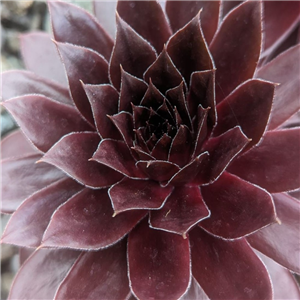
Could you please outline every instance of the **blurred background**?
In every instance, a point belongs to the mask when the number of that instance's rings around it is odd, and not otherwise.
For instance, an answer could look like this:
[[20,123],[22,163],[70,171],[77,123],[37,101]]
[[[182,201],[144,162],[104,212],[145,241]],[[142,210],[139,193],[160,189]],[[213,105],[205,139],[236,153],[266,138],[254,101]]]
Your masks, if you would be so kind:
[[[21,57],[20,50],[19,35],[26,32],[40,30],[50,32],[51,29],[46,1],[33,1],[21,0],[13,1],[0,1],[1,9],[1,72],[12,69],[23,69],[24,65]],[[1,245],[1,299],[7,299],[8,293],[14,276],[19,267],[19,261],[18,248],[11,245]],[[0,105],[1,113],[1,138],[14,129],[16,125],[8,113]],[[89,1],[65,1],[74,3],[92,12],[92,3]],[[9,217],[8,215],[1,215],[1,236]],[[0,91],[1,89],[1,81],[0,83]]]

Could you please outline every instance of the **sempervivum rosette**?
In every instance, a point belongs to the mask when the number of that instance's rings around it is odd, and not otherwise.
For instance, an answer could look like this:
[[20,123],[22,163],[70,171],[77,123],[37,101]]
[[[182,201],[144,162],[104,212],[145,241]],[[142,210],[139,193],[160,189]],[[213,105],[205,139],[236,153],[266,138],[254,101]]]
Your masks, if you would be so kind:
[[[299,110],[299,48],[296,44],[299,20],[299,2],[263,2],[167,1],[165,11],[157,1],[121,1],[117,5],[115,42],[92,15],[78,7],[62,2],[49,2],[54,41],[45,33],[30,33],[22,36],[22,52],[28,71],[10,71],[3,74],[3,104],[11,113],[21,128],[2,141],[3,195],[2,212],[13,213],[1,241],[23,247],[20,256],[24,262],[12,285],[10,299],[177,299],[265,299],[300,298],[299,289],[290,271],[300,274],[299,257],[299,203],[289,192],[299,188],[299,127],[288,127],[285,122]],[[112,3],[95,2],[94,9],[99,20],[116,17],[107,14]],[[25,262],[29,248],[35,250]],[[110,32],[110,23],[103,24]],[[266,35],[262,40],[263,27]]]

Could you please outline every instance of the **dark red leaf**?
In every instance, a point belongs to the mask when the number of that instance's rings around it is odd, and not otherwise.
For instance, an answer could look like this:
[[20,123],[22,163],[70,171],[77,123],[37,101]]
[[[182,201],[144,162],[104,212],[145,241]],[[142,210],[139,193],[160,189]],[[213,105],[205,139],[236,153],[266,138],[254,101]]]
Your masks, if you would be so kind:
[[273,130],[289,118],[300,109],[300,101],[298,101],[300,96],[300,79],[299,81],[300,67],[299,61],[300,53],[300,46],[298,45],[288,50],[277,57],[272,61],[257,71],[256,77],[279,83],[275,90],[275,94],[274,101],[268,126],[268,130]]
[[13,70],[2,73],[2,100],[5,101],[11,98],[28,94],[41,94],[45,96],[53,99],[59,102],[66,104],[73,105],[73,102],[70,97],[68,89],[61,85],[54,82],[50,80],[39,76],[31,72],[19,70]]
[[179,186],[174,189],[172,193],[167,200],[162,209],[150,213],[150,217],[149,221],[152,228],[160,229],[168,232],[172,232],[181,235],[185,238],[189,230],[199,222],[205,218],[209,217],[210,213],[202,198],[199,187],[197,186]]
[[145,176],[135,165],[135,161],[132,156],[130,151],[124,142],[108,139],[104,139],[106,140],[102,140],[94,154],[92,160],[96,161],[126,176],[134,178],[145,178]]
[[207,123],[208,114],[210,110],[209,108],[204,109],[201,105],[199,105],[197,111],[197,113],[194,126],[196,131],[196,137],[194,141],[194,148],[192,157],[198,155],[202,152],[202,148],[203,144],[208,137],[209,137],[209,133],[212,131],[208,131],[208,121]]
[[[184,80],[170,58],[165,48],[164,48],[156,60],[147,70],[144,75],[145,81],[149,82],[150,77],[155,86],[164,94],[167,90],[176,86],[177,86]],[[124,3],[123,1],[118,3]]]
[[164,203],[172,191],[172,187],[168,187],[164,188],[159,185],[159,183],[149,180],[133,180],[125,177],[122,181],[112,186],[109,191],[109,195],[111,199],[115,213],[116,214],[126,211],[131,210],[142,209],[159,209]]
[[39,95],[25,95],[6,101],[3,105],[13,116],[25,134],[39,150],[46,152],[63,136],[73,131],[82,131],[91,129],[90,125],[84,120],[76,109],[68,105],[63,104],[46,97]]
[[229,166],[228,171],[235,174],[244,179],[260,186],[266,189],[270,192],[274,193],[292,190],[300,187],[300,159],[299,155],[300,151],[300,128],[295,128],[293,129],[267,132],[259,145],[238,158]]
[[66,275],[79,255],[80,251],[75,251],[68,249],[40,249],[34,252],[30,257],[22,266],[16,276],[11,288],[8,299],[12,300],[17,299],[21,300],[34,299],[53,299],[56,291],[59,285]]
[[50,1],[48,2],[52,24],[53,33],[56,41],[82,46],[93,49],[102,55],[108,60],[109,60],[113,46],[113,41],[110,37],[97,21],[96,18],[81,8],[72,4],[59,1]]
[[120,180],[123,177],[118,173],[111,169],[94,161],[90,161],[90,160],[97,148],[100,141],[100,138],[96,132],[76,132],[65,136],[48,151],[41,160],[53,165],[60,169],[77,181],[89,187],[96,188],[109,186]]
[[89,100],[92,110],[95,123],[97,130],[102,138],[112,138],[117,139],[121,137],[118,131],[111,121],[107,115],[112,115],[118,112],[118,105],[119,95],[117,91],[112,86],[108,84],[94,85],[84,85],[85,92]]
[[149,228],[146,220],[141,223],[129,234],[128,243],[128,253],[129,277],[131,289],[135,296],[140,299],[172,300],[179,299],[185,292],[189,286],[190,278],[190,260],[189,241],[177,235]]
[[38,153],[26,156],[12,159],[3,160],[1,165],[2,169],[2,191],[1,212],[10,213],[16,210],[19,205],[29,196],[52,183],[57,181],[65,176],[60,170],[48,164],[44,163],[35,164],[41,157]]
[[202,8],[201,17],[201,25],[205,39],[208,44],[210,43],[218,26],[219,17],[220,1],[166,1],[166,12],[170,20],[171,26],[174,32],[180,29],[189,22],[192,18],[196,16]]
[[213,234],[226,239],[234,239],[242,237],[258,230],[277,221],[273,201],[271,195],[264,190],[245,181],[235,176],[225,172],[220,177],[217,181],[210,185],[201,187],[201,191],[203,198],[211,213],[210,217],[199,224],[200,227]]
[[217,107],[218,122],[213,132],[214,136],[217,136],[238,125],[240,126],[244,134],[251,140],[245,148],[248,149],[259,143],[260,140],[265,131],[268,122],[273,100],[275,84],[265,81],[254,79],[242,84],[221,102]]
[[149,108],[151,107],[155,110],[159,108],[164,102],[165,98],[161,92],[154,86],[151,79],[150,80],[149,85],[145,94],[140,103],[140,105],[145,106]]
[[155,159],[160,160],[166,160],[168,159],[168,155],[172,140],[173,139],[166,134],[164,134],[157,142],[155,146],[153,148],[151,154]]
[[103,299],[108,300],[125,299],[130,292],[127,274],[126,247],[126,239],[109,248],[94,252],[84,252],[77,260],[66,277],[61,284],[55,296],[55,300],[74,299],[84,299],[88,300]]
[[106,60],[96,52],[90,49],[69,44],[61,43],[56,43],[64,65],[67,74],[71,95],[76,106],[86,119],[92,124],[94,124],[94,120],[89,102],[80,81],[86,84],[99,84],[108,83],[108,65]]
[[284,193],[273,194],[276,210],[280,223],[278,224],[274,224],[251,235],[247,238],[251,245],[253,247],[271,258],[280,264],[296,273],[300,274],[300,251],[299,247],[300,225],[299,212],[300,214],[300,204],[298,200]]
[[259,57],[261,49],[262,29],[262,24],[261,15],[262,5],[260,1],[246,1],[230,12],[222,23],[215,36],[210,46],[210,50],[214,60],[217,71],[216,72],[216,102],[218,103],[240,84],[253,76]]
[[133,29],[150,43],[158,52],[162,51],[164,45],[167,41],[171,35],[171,30],[163,12],[162,8],[157,1],[119,1],[117,6],[117,10],[121,18],[130,25]]
[[227,241],[211,236],[197,226],[189,234],[191,242],[192,270],[194,276],[210,299],[254,299],[267,300],[272,299],[272,287],[267,270],[263,264],[244,239],[232,241]]
[[83,188],[83,187],[71,179],[67,178],[56,182],[35,193],[35,194],[28,198],[18,207],[17,211],[13,214],[6,227],[2,237],[2,242],[25,247],[38,247],[42,240],[43,235],[49,223],[51,217],[55,210],[72,196]]
[[115,44],[111,58],[109,67],[110,77],[111,81],[115,87],[119,90],[121,81],[121,71],[120,66],[121,64],[125,71],[139,78],[142,78],[143,74],[150,65],[155,61],[156,57],[156,53],[152,46],[132,29],[130,26],[117,15],[117,31]]
[[186,26],[177,32],[172,36],[168,42],[167,47],[167,51],[175,65],[185,79],[187,83],[189,83],[191,74],[196,71],[201,71],[211,69],[213,68],[213,63],[210,56],[208,49],[201,30],[200,23],[200,17],[198,13]]
[[145,215],[146,213],[142,211],[137,211],[125,212],[114,217],[113,216],[114,213],[111,202],[107,193],[107,189],[102,189],[94,190],[86,188],[74,196],[56,210],[44,235],[42,245],[48,247],[58,247],[91,250],[95,250],[108,247],[114,244],[124,237]]
[[193,276],[192,277],[191,284],[188,290],[180,299],[183,300],[209,300],[209,299],[199,284]]
[[42,77],[53,80],[63,85],[63,86],[67,86],[67,79],[64,68],[56,48],[49,34],[41,32],[34,32],[21,35],[21,51],[24,62],[27,69]]

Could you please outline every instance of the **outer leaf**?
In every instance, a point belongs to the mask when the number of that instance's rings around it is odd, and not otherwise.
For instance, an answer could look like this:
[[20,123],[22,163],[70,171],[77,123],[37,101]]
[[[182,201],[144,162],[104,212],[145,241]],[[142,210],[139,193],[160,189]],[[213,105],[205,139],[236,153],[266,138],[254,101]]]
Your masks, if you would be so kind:
[[89,102],[80,81],[90,84],[99,84],[108,83],[108,65],[106,60],[96,52],[89,49],[69,44],[57,43],[57,46],[63,62],[67,74],[71,95],[76,106],[86,119],[92,124],[94,124],[93,116]]
[[290,272],[273,261],[267,257],[259,253],[260,257],[266,266],[271,278],[273,284],[274,292],[274,299],[292,299],[290,300],[300,299],[300,292],[299,287],[294,277]]
[[188,231],[199,222],[205,218],[209,217],[210,213],[205,204],[200,193],[199,187],[195,186],[187,187],[189,186],[180,186],[175,188],[170,196],[161,210],[151,212],[149,220],[151,227],[157,229],[161,229],[165,231],[170,232],[176,233],[181,235],[185,238]]
[[124,69],[124,70],[137,77],[142,78],[143,74],[149,66],[153,63],[156,58],[156,54],[152,46],[139,35],[125,22],[117,15],[117,29],[116,40],[113,52],[111,57],[109,69],[110,77],[111,81],[115,87],[119,90],[120,89],[121,75],[120,64]]
[[201,187],[201,193],[206,204],[211,212],[211,217],[201,222],[199,226],[211,233],[226,239],[233,239],[242,237],[270,224],[276,222],[275,208],[272,199],[271,195],[266,192],[262,189],[226,172],[225,171],[217,181],[210,185]]
[[241,85],[222,101],[217,107],[218,123],[214,129],[214,135],[217,136],[238,125],[239,125],[246,136],[251,139],[246,148],[250,148],[259,142],[265,130],[269,118],[274,94],[275,84],[260,80],[254,79],[246,82]]
[[73,105],[73,102],[70,98],[68,89],[63,86],[45,78],[38,76],[31,72],[18,70],[13,70],[2,73],[2,94],[1,96],[3,101],[7,100],[14,97],[21,96],[28,94],[41,94],[53,99],[59,102],[66,104]]
[[162,51],[164,45],[167,41],[171,35],[171,30],[163,12],[162,8],[157,1],[119,1],[117,6],[117,10],[122,18],[139,34],[149,42],[158,52]]
[[[24,263],[16,276],[11,288],[8,299],[12,300],[15,299],[25,300],[30,299],[53,299],[56,290],[63,279],[66,275],[80,253],[80,252],[67,249],[39,249],[32,254],[28,260]],[[34,281],[31,279],[34,278]]]
[[175,300],[185,293],[189,285],[190,277],[190,265],[189,242],[178,235],[156,230],[150,229],[146,221],[142,221],[129,235],[128,242],[128,253],[129,277],[131,289],[135,296],[140,299],[164,299]]
[[253,76],[259,58],[261,47],[261,30],[262,32],[261,15],[262,5],[260,1],[246,1],[230,12],[223,21],[210,46],[210,50],[212,54],[215,64],[217,70],[216,75],[216,99],[217,103],[221,101],[225,97],[240,84]]
[[220,1],[166,1],[166,11],[170,21],[173,31],[175,32],[180,29],[189,22],[192,18],[196,16],[198,12],[202,9],[201,16],[201,25],[205,39],[209,45],[213,37],[218,25],[219,17]]
[[101,299],[112,300],[121,299],[125,299],[129,292],[129,284],[127,274],[126,249],[126,238],[124,240],[113,246],[108,249],[106,249],[94,252],[84,252],[77,260],[66,277],[61,284],[55,296],[55,300],[62,299],[84,299],[88,300]]
[[211,69],[213,68],[213,63],[201,30],[199,18],[201,17],[197,14],[187,25],[173,35],[168,42],[167,47],[167,51],[175,65],[181,73],[187,82],[189,82],[191,74],[195,71],[201,71]]
[[128,177],[137,178],[143,178],[147,177],[135,166],[135,161],[132,156],[130,151],[127,146],[124,142],[114,140],[106,139],[101,141],[98,148],[91,159],[114,170]]
[[82,46],[93,49],[102,55],[108,60],[109,60],[113,46],[113,41],[93,16],[84,10],[72,4],[58,1],[48,1],[49,6],[54,36],[56,41]]
[[67,178],[56,182],[49,186],[39,191],[24,201],[13,215],[9,221],[2,237],[2,242],[27,247],[37,247],[40,245],[44,232],[46,229],[53,213],[57,208],[60,205],[66,201],[83,187],[71,179]]
[[25,63],[26,69],[31,71],[38,75],[55,81],[67,87],[67,80],[65,72],[58,53],[56,48],[49,34],[40,32],[34,32],[21,35],[21,51],[23,59]]
[[34,248],[30,248],[22,247],[23,248],[19,248],[19,262],[20,266],[22,266],[24,262],[28,259],[35,250]]
[[222,1],[221,14],[222,19],[233,9],[237,6],[243,2],[244,1],[237,1],[233,0],[235,1],[227,0],[229,1]]
[[125,212],[117,216],[113,217],[113,209],[106,189],[102,189],[94,190],[86,188],[71,198],[55,212],[45,233],[42,242],[43,246],[50,247],[56,247],[91,250],[95,250],[105,248],[114,244],[124,237],[145,215],[146,213],[142,211]]
[[114,38],[115,36],[116,27],[114,17],[115,19],[115,14],[117,3],[117,1],[100,1],[94,0],[96,1],[93,1],[94,14],[102,26],[110,35],[110,36]]
[[257,299],[264,300],[273,299],[271,283],[267,271],[262,263],[244,239],[233,241],[225,241],[214,237],[197,227],[190,232],[192,263],[192,271],[194,276],[210,299]]
[[153,181],[147,180],[135,180],[124,178],[122,181],[112,186],[109,190],[109,195],[116,215],[117,214],[124,211],[130,210],[141,209],[159,209],[163,204],[169,196],[172,191],[173,187],[169,187],[163,188],[157,183]]
[[298,45],[286,51],[264,66],[257,72],[256,77],[261,78],[279,83],[280,85],[276,87],[274,101],[271,113],[270,121],[268,125],[268,129],[271,130],[276,128],[289,118],[300,109],[300,103],[299,99],[300,95],[300,82],[299,78],[300,68],[299,58],[300,54],[300,46]]
[[100,138],[96,132],[81,132],[79,133],[72,133],[64,137],[47,152],[41,160],[51,164],[59,168],[71,177],[86,186],[94,188],[107,187],[120,180],[122,176],[110,168],[99,164],[94,161],[90,161],[90,159],[97,148],[100,141]]
[[191,284],[187,292],[183,296],[183,297],[179,299],[183,300],[209,300],[209,299],[199,284],[194,277],[192,277]]
[[299,188],[300,184],[300,171],[299,167],[300,159],[299,155],[300,151],[300,128],[295,128],[293,129],[267,132],[260,144],[235,160],[228,169],[229,172],[233,173],[246,180],[255,183],[273,193],[281,192]]
[[73,131],[82,131],[91,129],[90,125],[83,119],[75,108],[55,101],[49,98],[39,95],[27,95],[25,96],[17,97],[3,103],[3,105],[13,116],[25,134],[39,150],[45,152],[49,150],[53,144],[57,142],[61,137]]
[[14,159],[10,159],[2,161],[2,195],[1,212],[12,213],[22,202],[24,200],[35,192],[64,177],[64,175],[61,171],[50,165],[44,163],[36,164],[36,161],[42,157],[38,154],[33,154],[31,155]]
[[0,145],[1,153],[1,159],[5,159],[9,158],[26,156],[32,154],[36,154],[40,152],[31,144],[22,132],[21,130],[17,129],[3,138],[1,142],[1,147]]
[[89,85],[85,84],[84,88],[90,103],[92,110],[95,123],[97,130],[102,138],[120,138],[118,131],[111,121],[108,116],[117,113],[118,109],[118,103],[119,95],[117,91],[112,86],[108,84],[94,85]]
[[299,216],[300,210],[300,204],[298,200],[286,194],[281,193],[279,194],[273,194],[273,197],[275,204],[278,217],[281,223],[279,224],[274,224],[251,235],[247,238],[251,245],[252,246],[285,267],[297,273],[300,273],[300,251],[299,246],[300,224]]

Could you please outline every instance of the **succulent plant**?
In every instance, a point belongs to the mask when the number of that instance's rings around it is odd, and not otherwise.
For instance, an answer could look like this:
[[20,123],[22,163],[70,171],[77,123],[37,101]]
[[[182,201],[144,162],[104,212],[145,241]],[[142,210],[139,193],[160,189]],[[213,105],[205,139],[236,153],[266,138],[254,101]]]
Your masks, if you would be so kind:
[[[300,188],[299,171],[299,119],[292,123],[288,120],[299,111],[299,47],[297,39],[299,24],[299,2],[253,1],[166,1],[165,7],[154,1],[120,1],[117,5],[117,14],[109,14],[112,2],[94,2],[96,17],[72,4],[50,1],[49,5],[54,39],[45,33],[28,33],[21,37],[22,53],[28,71],[8,71],[3,74],[3,105],[13,116],[21,128],[2,140],[2,199],[2,213],[13,213],[1,241],[19,246],[22,264],[11,288],[9,299],[139,299],[143,300],[204,299],[300,299],[299,288],[291,272],[299,274],[299,203],[296,190]],[[115,18],[116,22],[115,40],[108,34],[114,30],[111,23]]]

